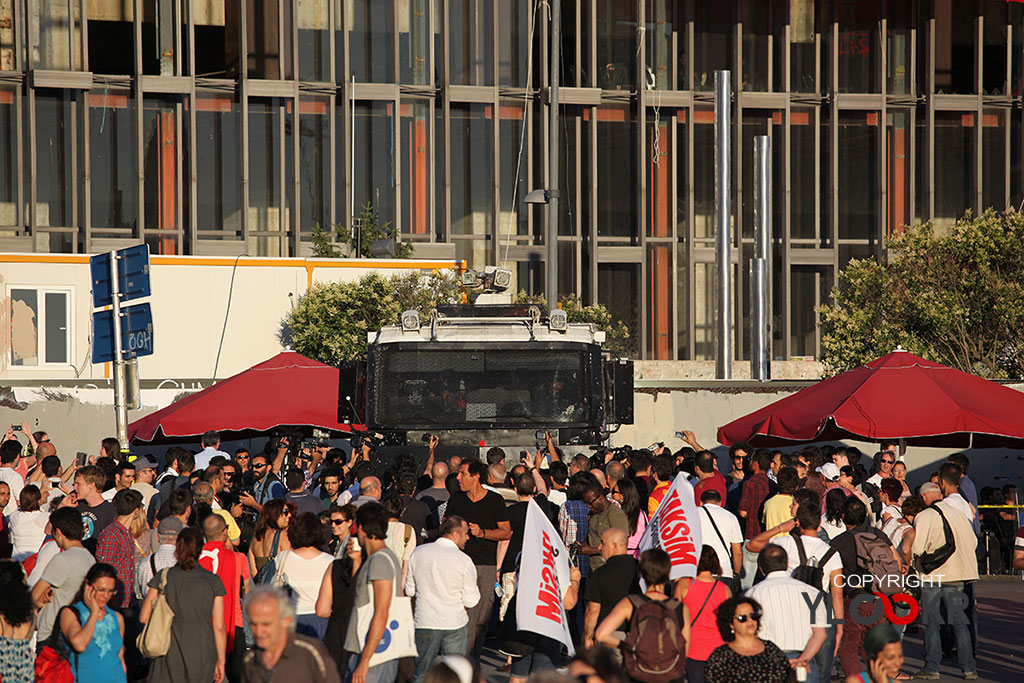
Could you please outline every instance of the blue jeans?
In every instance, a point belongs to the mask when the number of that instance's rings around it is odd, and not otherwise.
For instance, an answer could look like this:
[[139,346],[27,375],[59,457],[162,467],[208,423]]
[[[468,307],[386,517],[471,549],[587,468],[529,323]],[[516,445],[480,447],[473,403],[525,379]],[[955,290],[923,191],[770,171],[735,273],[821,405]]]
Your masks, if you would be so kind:
[[745,541],[742,548],[742,558],[743,564],[740,584],[743,591],[749,590],[753,586],[755,576],[757,569],[758,553],[753,553],[747,550]]
[[[819,683],[818,670],[816,658],[811,658],[808,663],[806,683]],[[798,659],[802,653],[801,651],[785,651],[786,659]]]
[[[820,680],[825,682],[830,681],[835,657],[834,658],[836,639],[836,625],[830,625],[825,627],[826,638],[818,652],[815,656],[813,660],[819,675]],[[831,608],[828,614],[832,614]]]
[[931,672],[938,672],[942,661],[942,650],[940,634],[940,627],[943,623],[941,607],[945,607],[947,622],[953,629],[956,638],[958,663],[963,673],[976,672],[977,666],[972,651],[971,638],[966,611],[969,602],[962,585],[947,584],[940,586],[921,586],[921,621],[924,633],[925,657],[924,670]]
[[[379,665],[372,666],[368,669],[365,681],[368,683],[394,683],[398,675],[399,663],[399,659],[394,659]],[[346,683],[350,683],[361,658],[359,654],[352,654],[349,658],[348,666],[344,679]]]
[[415,629],[415,640],[418,653],[415,666],[415,683],[422,683],[427,672],[438,655],[465,655],[468,637],[468,625],[457,629],[450,630],[420,629]]

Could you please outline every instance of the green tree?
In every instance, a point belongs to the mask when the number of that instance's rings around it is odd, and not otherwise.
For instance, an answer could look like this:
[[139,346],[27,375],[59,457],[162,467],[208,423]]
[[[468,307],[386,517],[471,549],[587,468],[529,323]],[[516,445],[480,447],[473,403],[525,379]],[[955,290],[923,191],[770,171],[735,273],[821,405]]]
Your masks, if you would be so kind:
[[840,274],[830,304],[819,308],[824,362],[828,375],[846,371],[890,352],[899,345],[912,353],[988,378],[1024,378],[1024,215],[1012,210],[1002,213],[990,209],[978,218],[967,214],[946,234],[937,234],[930,222],[909,228],[887,240],[891,262],[885,264],[872,260],[852,260]]
[[[376,240],[396,237],[389,221],[380,222],[376,211],[371,202],[366,202],[355,222],[361,229],[350,230],[342,223],[335,224],[333,230],[325,228],[318,223],[312,228],[311,245],[314,256],[321,258],[338,258],[343,255],[339,243],[348,245],[353,253],[357,252],[361,258],[372,258],[371,247]],[[395,258],[411,258],[414,246],[409,242],[398,242],[396,245]]]
[[[584,306],[576,294],[570,294],[560,299],[560,306],[566,313],[568,322],[585,323],[593,323],[597,329],[606,332],[605,348],[621,356],[629,356],[630,331],[626,324],[614,318],[603,304],[593,304]],[[547,309],[546,297],[542,295],[530,295],[521,290],[515,298],[515,303],[529,303],[539,305],[543,311]]]
[[[399,323],[402,311],[417,309],[425,319],[437,305],[458,303],[462,298],[457,273],[451,270],[412,272],[385,278],[373,272],[356,282],[319,283],[312,286],[282,322],[279,336],[281,341],[303,355],[330,364],[354,359],[367,350],[367,333],[387,325]],[[584,306],[574,294],[561,300],[569,322],[593,323],[597,328],[606,332],[606,348],[624,356],[630,332],[623,322],[615,321],[603,305]],[[522,291],[516,299],[518,303],[535,303],[546,309],[544,297],[529,297]]]

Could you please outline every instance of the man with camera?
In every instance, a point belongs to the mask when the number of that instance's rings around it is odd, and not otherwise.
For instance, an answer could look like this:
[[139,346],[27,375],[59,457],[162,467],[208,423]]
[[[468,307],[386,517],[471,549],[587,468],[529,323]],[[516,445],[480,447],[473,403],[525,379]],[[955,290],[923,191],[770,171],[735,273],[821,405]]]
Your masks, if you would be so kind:
[[283,499],[287,492],[284,486],[275,473],[271,471],[271,464],[268,456],[262,453],[256,455],[252,458],[253,484],[252,491],[247,491],[240,494],[239,501],[245,506],[259,512],[268,501],[276,499]]

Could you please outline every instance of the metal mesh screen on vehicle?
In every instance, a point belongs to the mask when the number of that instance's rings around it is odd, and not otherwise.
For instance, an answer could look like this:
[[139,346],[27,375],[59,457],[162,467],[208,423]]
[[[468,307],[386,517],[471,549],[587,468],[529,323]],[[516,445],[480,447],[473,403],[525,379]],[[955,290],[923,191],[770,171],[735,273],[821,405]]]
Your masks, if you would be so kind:
[[479,425],[498,426],[542,423],[573,425],[588,424],[591,413],[586,370],[587,354],[579,350],[517,350],[499,349],[477,350],[440,350],[380,349],[374,369],[375,423],[393,428],[455,428]]

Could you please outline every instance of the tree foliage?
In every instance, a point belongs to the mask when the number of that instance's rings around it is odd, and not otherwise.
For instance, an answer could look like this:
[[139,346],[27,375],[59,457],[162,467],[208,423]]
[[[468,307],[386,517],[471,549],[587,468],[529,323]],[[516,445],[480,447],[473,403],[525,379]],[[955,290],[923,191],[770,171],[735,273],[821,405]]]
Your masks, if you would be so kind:
[[[621,356],[629,356],[630,331],[625,323],[615,319],[604,305],[600,304],[583,305],[577,294],[570,294],[560,299],[560,306],[566,313],[568,322],[585,323],[593,323],[597,329],[606,332],[605,348]],[[529,295],[524,291],[520,291],[515,299],[516,303],[527,303],[536,304],[546,311],[547,306],[546,297],[542,295]]]
[[310,358],[330,364],[353,359],[367,350],[367,333],[390,324],[398,324],[402,311],[412,309],[426,311],[441,303],[454,303],[458,294],[456,274],[451,271],[434,271],[426,273],[413,272],[386,278],[372,272],[356,282],[315,283],[299,301],[282,324],[281,339],[296,351]]
[[[376,210],[368,201],[362,208],[360,215],[356,219],[356,223],[362,227],[358,230],[350,230],[342,223],[338,223],[331,229],[325,228],[318,223],[312,228],[311,245],[314,256],[320,258],[339,258],[343,256],[341,244],[348,245],[351,254],[357,254],[362,258],[373,258],[371,247],[376,240],[395,237],[390,221],[380,223]],[[414,246],[408,242],[396,243],[395,258],[411,258]]]
[[892,257],[887,265],[871,260],[852,260],[840,274],[830,305],[820,307],[823,355],[828,374],[840,373],[886,354],[900,345],[912,353],[988,378],[1024,378],[1024,215],[1012,210],[1002,214],[990,209],[979,217],[963,216],[948,233],[938,234],[930,223],[909,227],[886,242]]
[[[366,351],[368,333],[390,324],[398,324],[403,310],[417,309],[425,319],[434,308],[443,304],[455,304],[462,300],[457,274],[450,271],[412,272],[385,278],[373,272],[356,282],[320,283],[313,285],[299,301],[282,323],[280,335],[281,341],[307,357],[330,364],[353,359]],[[570,322],[592,323],[607,334],[605,347],[617,353],[625,354],[630,332],[624,323],[614,319],[603,305],[583,306],[575,294],[562,299],[561,304]],[[530,297],[521,292],[517,298],[518,303],[535,303],[547,308],[543,297]]]

